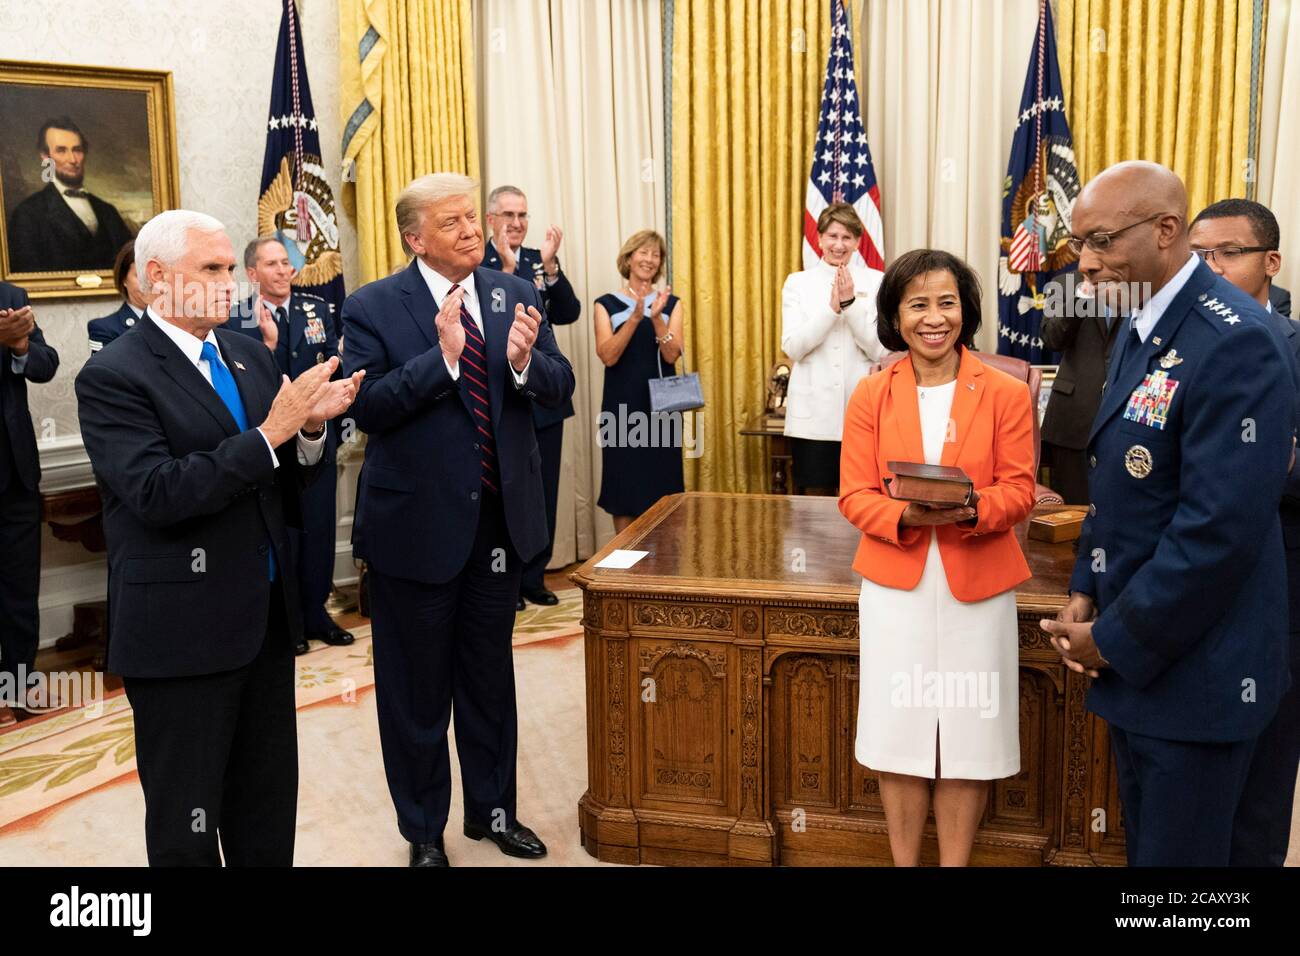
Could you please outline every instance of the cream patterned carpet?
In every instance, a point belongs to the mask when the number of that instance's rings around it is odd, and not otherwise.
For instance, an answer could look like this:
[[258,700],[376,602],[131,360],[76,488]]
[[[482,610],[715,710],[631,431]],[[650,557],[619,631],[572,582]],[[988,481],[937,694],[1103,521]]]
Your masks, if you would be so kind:
[[[135,770],[132,714],[125,695],[119,691],[106,699],[97,716],[77,710],[23,723],[0,735],[0,867],[40,865],[145,865],[143,799]],[[309,866],[405,866],[407,849],[397,829],[385,782],[376,721],[369,626],[352,629],[359,639],[350,647],[313,646],[313,652],[296,659],[300,780],[295,864]],[[579,846],[576,807],[586,786],[584,688],[580,591],[569,588],[555,608],[530,607],[517,618],[514,641],[519,723],[519,817],[546,841],[550,854],[540,862],[513,861],[487,842],[472,842],[460,834],[461,803],[452,738],[453,796],[445,840],[452,865],[599,865]]]
[[[110,694],[97,713],[71,711],[25,722],[0,734],[0,867],[42,865],[54,866],[145,865],[143,800],[135,770],[132,714],[124,693]],[[375,710],[369,626],[352,629],[359,639],[350,647],[319,646],[296,661],[300,781],[295,862],[301,866],[405,866],[407,849],[398,832],[384,777]],[[460,832],[462,806],[452,737],[453,794],[445,841],[452,866],[601,866],[578,844],[577,803],[586,788],[584,670],[580,591],[568,588],[555,608],[528,607],[517,619],[514,637],[519,729],[518,785],[520,818],[548,844],[549,856],[533,863],[506,858],[487,842],[468,841]],[[1300,800],[1296,806],[1288,865],[1300,865]]]

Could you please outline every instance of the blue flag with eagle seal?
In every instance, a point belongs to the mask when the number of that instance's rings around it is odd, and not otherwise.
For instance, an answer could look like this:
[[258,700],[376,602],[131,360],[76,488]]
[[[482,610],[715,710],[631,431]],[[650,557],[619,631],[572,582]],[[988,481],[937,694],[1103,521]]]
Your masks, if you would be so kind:
[[1077,258],[1068,247],[1073,203],[1081,188],[1066,114],[1049,1],[1041,0],[1039,22],[1019,110],[1002,195],[1002,223],[998,274],[999,296],[998,352],[1039,364],[1056,364],[1057,355],[1045,349],[1040,334],[1046,282],[1075,268]]
[[293,281],[294,289],[319,296],[341,310],[345,292],[334,196],[324,174],[318,125],[312,103],[295,0],[285,0],[278,40],[270,102],[258,212],[258,234],[280,237],[298,274]]

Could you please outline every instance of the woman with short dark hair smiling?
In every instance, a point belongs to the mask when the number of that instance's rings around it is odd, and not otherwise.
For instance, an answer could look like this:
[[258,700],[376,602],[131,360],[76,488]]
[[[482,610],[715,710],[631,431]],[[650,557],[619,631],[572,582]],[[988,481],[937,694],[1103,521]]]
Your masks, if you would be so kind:
[[[918,865],[932,790],[941,865],[966,865],[987,799],[989,781],[1019,773],[1017,620],[1014,588],[1031,575],[1013,530],[1034,506],[1033,410],[1027,385],[979,361],[971,347],[981,319],[979,278],[963,261],[941,250],[917,250],[901,256],[887,269],[877,297],[878,336],[883,345],[906,356],[858,383],[845,416],[839,509],[862,533],[853,566],[863,577],[860,595],[860,675],[856,758],[877,772],[895,865]],[[964,506],[939,508],[893,498],[886,489],[890,461],[961,467],[975,488]]]

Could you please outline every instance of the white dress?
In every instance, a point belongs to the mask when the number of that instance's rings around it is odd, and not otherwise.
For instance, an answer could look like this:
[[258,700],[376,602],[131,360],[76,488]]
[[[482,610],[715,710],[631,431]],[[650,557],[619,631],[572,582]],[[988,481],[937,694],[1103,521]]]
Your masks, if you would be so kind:
[[[936,535],[931,533],[926,562],[919,584],[908,592],[863,579],[860,595],[860,667],[856,759],[873,770],[935,778],[937,734],[940,773],[944,778],[997,779],[1017,774],[1021,766],[1018,727],[1018,638],[1014,589],[971,604],[958,601],[949,590]],[[926,464],[940,464],[956,381],[945,385],[917,389]]]

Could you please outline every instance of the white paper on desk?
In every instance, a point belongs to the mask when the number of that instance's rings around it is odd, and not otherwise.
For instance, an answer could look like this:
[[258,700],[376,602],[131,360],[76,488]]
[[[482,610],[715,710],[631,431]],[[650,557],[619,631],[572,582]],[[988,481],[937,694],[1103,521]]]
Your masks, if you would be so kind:
[[624,569],[630,568],[651,552],[647,551],[616,549],[605,558],[595,564],[594,567],[599,568]]

